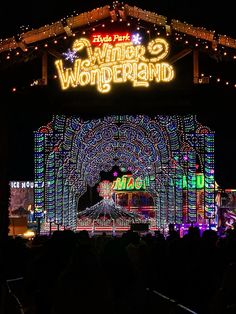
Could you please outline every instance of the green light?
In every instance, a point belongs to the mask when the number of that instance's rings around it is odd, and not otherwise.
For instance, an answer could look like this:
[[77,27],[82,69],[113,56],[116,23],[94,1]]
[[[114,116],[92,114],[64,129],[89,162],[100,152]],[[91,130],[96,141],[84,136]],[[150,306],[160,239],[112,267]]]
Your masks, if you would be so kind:
[[144,180],[142,178],[138,177],[136,179],[129,175],[123,175],[122,178],[117,178],[113,183],[113,190],[120,191],[125,191],[142,190],[146,190],[146,187],[149,186],[150,182],[148,177],[145,177]]
[[189,175],[188,181],[186,176],[183,176],[182,180],[180,180],[176,181],[176,185],[177,187],[181,187],[181,185],[183,189],[203,189],[204,187],[204,176],[201,172],[200,174]]

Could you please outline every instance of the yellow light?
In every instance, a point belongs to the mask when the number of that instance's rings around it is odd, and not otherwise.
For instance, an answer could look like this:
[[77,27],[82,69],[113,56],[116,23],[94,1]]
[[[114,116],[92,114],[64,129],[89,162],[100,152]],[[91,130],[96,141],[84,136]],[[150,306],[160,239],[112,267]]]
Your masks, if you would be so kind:
[[220,78],[219,79],[218,77],[217,82],[220,82]]
[[[106,93],[110,91],[112,83],[124,83],[128,81],[132,82],[134,87],[148,87],[150,81],[161,82],[170,82],[174,77],[174,71],[172,66],[165,62],[158,62],[166,57],[169,52],[169,45],[165,39],[157,38],[149,42],[147,48],[142,45],[135,45],[131,42],[116,43],[113,47],[110,43],[105,43],[101,46],[92,47],[90,41],[86,38],[81,38],[74,41],[72,48],[75,51],[79,52],[85,49],[88,59],[81,59],[79,58],[74,61],[73,67],[65,68],[62,60],[57,60],[55,63],[58,73],[61,86],[63,90],[73,87],[90,85],[91,86],[96,85],[99,92]],[[147,50],[153,58],[147,58],[145,55]]]
[[35,237],[35,232],[31,230],[27,230],[23,235],[23,237],[29,239]]

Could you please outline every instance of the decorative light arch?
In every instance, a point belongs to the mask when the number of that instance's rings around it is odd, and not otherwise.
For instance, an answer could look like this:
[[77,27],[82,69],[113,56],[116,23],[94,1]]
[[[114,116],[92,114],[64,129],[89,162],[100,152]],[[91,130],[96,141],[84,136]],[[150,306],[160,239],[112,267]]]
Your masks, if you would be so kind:
[[170,223],[183,223],[183,187],[179,183],[185,175],[187,183],[187,220],[191,223],[196,222],[196,207],[197,197],[196,190],[190,186],[190,182],[196,182],[196,163],[200,162],[200,169],[204,174],[205,189],[204,194],[205,218],[214,218],[214,133],[208,128],[201,125],[194,116],[166,116],[160,115],[153,117],[143,115],[125,116],[112,116],[86,121],[76,117],[54,116],[52,121],[46,126],[39,129],[35,134],[35,206],[47,212],[48,221],[76,230],[77,222],[77,207],[78,199],[87,191],[87,185],[93,186],[100,181],[100,171],[111,171],[113,166],[120,166],[130,167],[134,176],[146,177],[147,175],[155,179],[150,181],[149,192],[153,195],[156,211],[156,227],[163,227]]

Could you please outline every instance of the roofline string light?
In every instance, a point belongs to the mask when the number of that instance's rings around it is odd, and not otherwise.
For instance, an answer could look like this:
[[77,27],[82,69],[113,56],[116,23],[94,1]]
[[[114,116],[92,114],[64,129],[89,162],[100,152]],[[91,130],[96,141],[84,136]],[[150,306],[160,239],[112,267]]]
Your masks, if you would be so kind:
[[[236,40],[228,36],[218,34],[214,31],[210,31],[202,27],[196,27],[187,23],[172,19],[169,26],[167,23],[167,18],[158,14],[127,5],[117,5],[120,3],[114,2],[114,8],[108,6],[97,8],[85,14],[80,14],[74,11],[73,15],[69,15],[57,22],[46,25],[38,29],[30,30],[28,24],[25,30],[21,27],[22,33],[18,33],[15,37],[3,39],[0,39],[0,53],[4,53],[3,57],[10,63],[13,57],[17,58],[23,54],[32,52],[32,49],[39,52],[42,49],[47,49],[50,43],[55,46],[60,39],[55,37],[60,35],[63,41],[67,40],[71,38],[67,33],[65,37],[65,23],[72,31],[73,36],[79,31],[79,27],[83,27],[80,31],[86,33],[96,31],[101,29],[101,21],[110,15],[111,19],[110,22],[121,22],[134,29],[135,26],[132,20],[137,18],[137,30],[147,28],[138,24],[142,21],[152,23],[146,31],[151,38],[150,33],[160,36],[164,34],[169,37],[173,38],[177,41],[183,42],[185,46],[189,46],[192,48],[197,47],[208,53],[212,53],[220,54],[222,59],[236,60],[236,55],[235,51],[236,45]],[[236,87],[236,82],[232,82],[232,78],[221,80],[223,78],[212,73],[212,77],[215,76],[221,79],[216,81],[218,85],[224,85],[227,87]],[[116,15],[125,13],[126,19],[120,19],[116,17],[114,21],[111,10],[117,8]],[[11,91],[15,88],[19,89],[19,86],[10,86]],[[102,28],[108,27],[107,22],[102,24]],[[80,26],[75,24],[79,21],[84,21]],[[215,81],[210,79],[210,83]],[[39,38],[42,34],[43,38]]]

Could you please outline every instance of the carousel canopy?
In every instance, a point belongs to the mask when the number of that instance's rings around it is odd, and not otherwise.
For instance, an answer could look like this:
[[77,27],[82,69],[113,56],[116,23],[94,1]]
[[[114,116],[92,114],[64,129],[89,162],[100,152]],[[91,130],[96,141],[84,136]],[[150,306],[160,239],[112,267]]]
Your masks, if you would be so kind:
[[97,219],[103,219],[101,218],[108,219],[115,219],[113,220],[120,219],[128,219],[133,220],[142,218],[140,215],[135,213],[129,212],[123,207],[115,204],[115,203],[112,198],[108,199],[104,199],[99,202],[91,207],[87,208],[83,211],[79,212],[78,216],[80,219],[83,218],[89,218],[94,220]]

